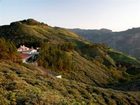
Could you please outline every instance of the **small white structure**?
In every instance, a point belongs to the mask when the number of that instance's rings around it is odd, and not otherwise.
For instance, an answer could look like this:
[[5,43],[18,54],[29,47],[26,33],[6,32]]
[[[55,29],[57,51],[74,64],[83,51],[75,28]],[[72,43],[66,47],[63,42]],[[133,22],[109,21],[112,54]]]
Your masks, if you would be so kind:
[[28,51],[22,53],[34,54],[39,54],[39,52],[35,49],[31,49]]
[[39,48],[38,49],[30,48],[26,47],[25,45],[21,45],[17,50],[18,52],[26,54],[39,54],[38,50]]
[[22,45],[16,50],[19,52],[27,51],[31,49],[25,46],[26,45]]
[[61,79],[62,77],[63,76],[59,75],[55,77]]

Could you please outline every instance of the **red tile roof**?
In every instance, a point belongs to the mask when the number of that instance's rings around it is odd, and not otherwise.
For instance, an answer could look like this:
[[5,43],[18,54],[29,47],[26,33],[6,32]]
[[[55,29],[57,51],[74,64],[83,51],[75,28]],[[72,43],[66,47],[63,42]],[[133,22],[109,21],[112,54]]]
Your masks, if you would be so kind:
[[31,56],[32,55],[28,54],[21,53],[20,56],[22,59],[25,59]]

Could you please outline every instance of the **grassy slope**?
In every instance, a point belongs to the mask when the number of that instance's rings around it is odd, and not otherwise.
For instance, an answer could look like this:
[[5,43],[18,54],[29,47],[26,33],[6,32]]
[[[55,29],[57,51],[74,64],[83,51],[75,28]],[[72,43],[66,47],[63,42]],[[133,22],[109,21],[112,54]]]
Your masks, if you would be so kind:
[[[5,26],[1,26],[0,29],[0,37],[5,37],[3,38],[9,39],[15,42],[19,45],[25,42],[26,45],[28,41],[33,42],[37,42],[37,40],[40,44],[41,43],[43,39],[44,40],[51,42],[57,43],[58,42],[64,42],[64,40],[70,40],[68,39],[75,40],[80,40],[79,36],[65,29],[57,27],[52,27],[45,24],[42,24],[36,21],[36,24],[32,23],[33,22],[36,20],[25,20],[26,22],[21,21],[17,22],[14,22],[9,25]],[[31,24],[28,24],[28,21],[31,21]]]
[[[117,85],[117,89],[118,89],[122,86],[118,86],[119,85],[125,82],[129,85],[134,82],[138,80],[140,76],[136,75],[132,76],[116,65],[121,60],[128,61],[124,63],[127,64],[131,61],[132,64],[137,62],[136,66],[139,65],[138,61],[134,59],[124,55],[120,53],[112,52],[113,56],[108,52],[108,48],[102,46],[97,44],[91,46],[90,43],[80,38],[76,35],[72,33],[67,30],[61,28],[55,27],[54,28],[44,24],[32,21],[30,25],[27,21],[25,22],[21,21],[21,22],[12,23],[10,26],[6,26],[0,27],[0,35],[5,37],[8,39],[14,40],[20,44],[21,42],[26,40],[28,42],[33,41],[30,39],[36,39],[40,41],[46,40],[52,43],[56,43],[71,42],[76,45],[75,51],[67,52],[73,56],[73,63],[77,67],[70,71],[59,71],[61,70],[54,71],[58,74],[62,74],[63,78],[62,80],[57,79],[50,74],[46,75],[46,71],[40,68],[27,65],[21,65],[10,63],[0,62],[1,72],[1,81],[6,80],[1,85],[1,91],[2,98],[1,102],[4,100],[8,102],[13,102],[14,99],[17,102],[26,101],[27,105],[33,102],[37,103],[42,102],[53,104],[72,103],[76,103],[76,102],[89,104],[90,103],[95,103],[99,104],[108,105],[116,104],[118,105],[124,103],[124,105],[129,103],[130,104],[134,103],[135,105],[139,104],[139,96],[140,98],[139,88],[136,92],[124,91],[118,91],[111,89],[106,88],[110,84],[113,86]],[[46,70],[49,72],[52,70]],[[11,100],[9,96],[13,98]],[[124,88],[125,89],[128,87]]]
[[49,105],[61,104],[59,105],[66,104],[79,104],[104,105],[110,105],[114,104],[119,105],[125,104],[123,105],[129,105],[133,104],[135,105],[140,104],[139,97],[140,99],[140,93],[138,92],[130,92],[118,91],[111,89],[105,89],[98,87],[74,80],[70,80],[65,78],[61,79],[57,79],[53,76],[49,74],[45,74],[47,73],[41,69],[40,68],[27,65],[20,65],[9,62],[4,62],[0,61],[0,73],[1,77],[0,82],[1,80],[0,89],[0,104],[3,105],[10,105],[15,103],[15,102],[19,105],[24,105],[24,104],[28,105],[31,104],[31,105],[35,103],[41,105],[46,105],[51,104]]
[[109,50],[109,54],[111,57],[112,58],[119,64],[124,66],[127,67],[127,72],[130,74],[135,75],[140,74],[140,61],[137,60],[137,59],[126,54],[124,54],[120,52],[113,50]]

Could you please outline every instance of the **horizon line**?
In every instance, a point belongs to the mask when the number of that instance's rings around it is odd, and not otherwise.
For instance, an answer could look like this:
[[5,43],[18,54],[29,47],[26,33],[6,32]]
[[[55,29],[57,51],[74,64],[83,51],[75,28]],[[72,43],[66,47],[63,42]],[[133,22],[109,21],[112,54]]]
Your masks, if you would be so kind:
[[71,27],[63,26],[60,25],[60,26],[49,24],[48,23],[43,21],[39,21],[36,19],[30,18],[26,18],[28,19],[18,19],[20,20],[10,22],[6,24],[0,24],[0,26],[10,25],[12,22],[18,22],[24,20],[32,19],[37,21],[38,22],[42,23],[47,24],[52,27],[58,27],[68,29],[75,29],[88,30],[100,30],[104,29],[109,30],[113,32],[121,32],[126,31],[131,29],[140,28],[140,26],[133,27],[124,29],[118,29],[116,30],[109,28],[102,27],[98,28],[82,27],[78,27],[72,26]]

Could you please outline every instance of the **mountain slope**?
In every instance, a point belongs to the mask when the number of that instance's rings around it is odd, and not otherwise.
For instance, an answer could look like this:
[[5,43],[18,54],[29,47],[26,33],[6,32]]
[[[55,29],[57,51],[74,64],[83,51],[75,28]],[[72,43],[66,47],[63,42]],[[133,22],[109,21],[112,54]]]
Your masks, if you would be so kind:
[[1,76],[0,83],[1,88],[0,89],[0,104],[3,105],[10,105],[14,104],[23,105],[32,105],[36,104],[43,105],[49,105],[78,104],[89,104],[102,105],[100,104],[107,105],[113,105],[111,104],[118,105],[132,105],[132,104],[136,105],[140,104],[140,93],[138,92],[124,92],[111,89],[106,89],[94,86],[80,82],[78,82],[71,80],[63,78],[64,79],[58,79],[50,74],[46,74],[46,71],[44,71],[40,68],[27,65],[20,65],[10,62],[4,62],[0,61],[0,74]]
[[9,39],[15,42],[17,45],[18,47],[20,44],[24,44],[26,45],[28,41],[28,45],[30,44],[35,46],[39,46],[37,45],[43,41],[43,40],[52,42],[57,43],[57,41],[59,42],[63,42],[64,40],[68,40],[69,38],[73,40],[76,39],[76,40],[79,39],[79,36],[65,29],[64,29],[57,27],[53,27],[46,25],[48,24],[41,23],[35,20],[31,19],[28,19],[26,20],[14,22],[9,25],[3,26],[0,27],[0,37],[5,37],[3,38]]
[[127,31],[117,32],[111,32],[113,31],[102,29],[104,30],[88,30],[76,29],[70,30],[78,34],[95,43],[104,43],[110,46],[111,47],[121,51],[130,55],[134,56],[138,58],[140,58],[140,52],[139,54],[140,50],[139,51],[140,47],[139,46],[140,42],[139,44],[140,36],[140,28],[132,28],[134,29],[125,30]]
[[[84,40],[77,35],[65,29],[54,27],[49,26],[43,23],[38,22],[35,20],[29,19],[27,20],[11,23],[11,25],[5,26],[0,26],[0,36],[6,38],[6,40],[11,40],[15,42],[17,46],[23,43],[29,46],[40,46],[40,53],[39,57],[37,61],[40,66],[35,66],[31,64],[14,63],[8,60],[0,60],[0,73],[1,77],[0,86],[1,84],[0,96],[2,100],[0,100],[0,104],[3,105],[7,104],[32,105],[36,104],[43,105],[49,105],[77,104],[84,104],[88,105],[92,104],[99,105],[128,105],[132,105],[130,104],[139,105],[140,103],[140,92],[139,88],[140,68],[139,70],[140,63],[138,60],[122,53],[113,50],[104,45],[100,44],[93,44]],[[57,79],[55,75],[62,75],[62,79]],[[134,86],[136,87],[131,90],[130,88]],[[127,86],[123,86],[124,83]]]

